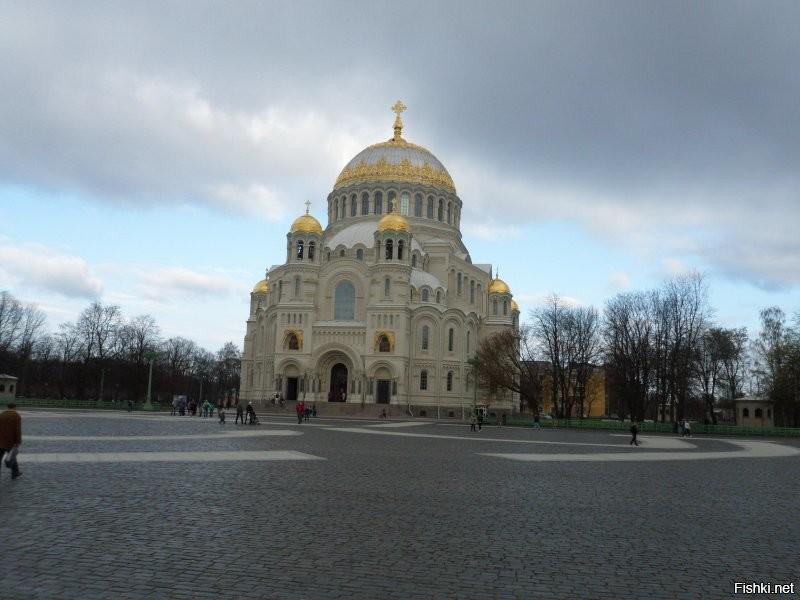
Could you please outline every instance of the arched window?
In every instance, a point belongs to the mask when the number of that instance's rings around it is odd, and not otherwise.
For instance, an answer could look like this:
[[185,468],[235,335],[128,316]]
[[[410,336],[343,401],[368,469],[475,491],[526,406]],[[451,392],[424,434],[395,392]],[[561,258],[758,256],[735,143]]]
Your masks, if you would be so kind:
[[384,287],[384,294],[385,298],[390,296],[391,288],[391,282],[390,278],[387,277],[385,280]]
[[396,198],[396,193],[393,191],[389,191],[387,197],[387,213],[388,213],[392,212],[393,206],[393,202]]
[[399,209],[400,214],[407,216],[409,213],[409,207],[410,197],[408,193],[405,192],[401,194],[400,205],[400,211]]
[[288,337],[288,350],[299,350],[299,341],[297,336],[295,333],[291,333]]
[[334,305],[334,320],[354,320],[355,316],[355,289],[352,283],[344,281],[337,285],[335,290]]
[[297,242],[296,251],[296,259],[299,260],[303,260],[304,254],[304,243],[301,239]]
[[429,293],[428,289],[424,288],[421,293],[421,301],[424,302],[428,302],[429,298]]
[[457,277],[457,296],[461,297],[462,293],[462,274],[458,272]]
[[340,219],[344,218],[345,214],[346,206],[346,199],[344,196],[341,201],[340,208],[339,219]]
[[497,299],[494,299],[492,305],[492,314],[495,316],[499,315],[498,314],[498,303]]
[[366,192],[362,194],[361,205],[361,215],[369,215],[369,196]]
[[428,386],[428,374],[427,370],[422,370],[420,373],[420,390],[427,390]]
[[397,250],[397,256],[398,260],[403,260],[404,243],[403,239],[398,241]]
[[422,217],[422,207],[423,199],[422,194],[417,193],[415,196],[414,213],[414,217]]
[[301,280],[300,276],[295,276],[294,283],[294,295],[295,297],[299,297],[301,292]]
[[363,261],[364,256],[364,252],[363,249],[360,248],[356,250],[356,259],[360,261]]
[[451,328],[448,331],[448,350],[449,352],[453,352],[454,348],[454,330],[455,329]]
[[414,268],[416,268],[417,264],[417,256],[418,255],[414,254],[412,256],[411,266]]
[[352,201],[350,207],[350,216],[354,218],[357,214],[358,208],[358,203],[354,201]]
[[393,240],[389,239],[385,241],[385,256],[386,260],[391,260],[393,256]]
[[507,300],[504,299],[503,302],[503,315],[506,316],[507,316],[508,312],[508,304]]
[[762,409],[758,408],[756,408],[754,412],[755,419],[756,418],[761,418],[763,417],[763,413]]
[[453,372],[449,371],[447,374],[446,386],[446,390],[449,392],[453,390]]
[[390,342],[387,336],[384,335],[379,338],[379,352],[390,352]]
[[314,241],[310,241],[308,245],[308,251],[307,249],[308,259],[313,262],[315,255],[315,243]]
[[[383,211],[382,192],[378,191],[379,192],[375,192],[374,199],[374,214],[382,214]],[[364,212],[363,214],[368,214],[368,212]]]
[[437,304],[441,302],[441,293],[442,292],[438,291],[436,293],[436,302]]
[[433,219],[434,211],[434,200],[432,196],[429,196],[427,200],[427,218],[432,219]]
[[749,409],[745,407],[742,411],[742,416],[745,417],[749,417]]
[[447,208],[447,223],[451,225],[452,211],[452,203],[448,203]]
[[475,281],[473,280],[471,281],[470,282],[470,303],[473,304],[475,303]]
[[467,331],[466,338],[466,351],[467,355],[469,355],[471,351],[470,345],[471,339],[471,331]]
[[422,341],[421,350],[427,350],[429,346],[429,328],[426,324],[422,328]]
[[443,221],[443,200],[440,198],[438,203],[437,218],[438,221]]

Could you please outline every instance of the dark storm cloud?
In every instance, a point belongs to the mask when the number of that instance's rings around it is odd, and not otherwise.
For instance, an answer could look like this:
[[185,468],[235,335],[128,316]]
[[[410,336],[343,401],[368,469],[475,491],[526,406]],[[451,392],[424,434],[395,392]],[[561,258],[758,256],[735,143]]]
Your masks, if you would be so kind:
[[[7,3],[0,26],[0,81],[5,93],[0,105],[0,176],[4,182],[72,191],[116,202],[193,202],[231,207],[228,199],[250,196],[249,210],[264,202],[278,208],[289,192],[325,195],[347,152],[391,135],[389,105],[400,96],[410,108],[405,117],[407,138],[430,147],[452,170],[465,202],[465,220],[488,203],[502,202],[504,215],[520,222],[561,215],[584,223],[587,230],[669,229],[698,228],[712,231],[698,255],[729,274],[777,285],[797,285],[800,248],[791,230],[798,217],[800,146],[799,4],[795,2],[435,2],[303,2]],[[748,260],[734,260],[730,248],[747,233]],[[485,187],[463,187],[473,174]]]

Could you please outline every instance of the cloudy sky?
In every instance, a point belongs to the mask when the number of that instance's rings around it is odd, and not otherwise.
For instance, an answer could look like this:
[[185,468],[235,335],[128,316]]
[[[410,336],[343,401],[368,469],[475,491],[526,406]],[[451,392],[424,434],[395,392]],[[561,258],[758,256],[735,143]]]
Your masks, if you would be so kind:
[[16,2],[0,0],[0,288],[46,311],[49,327],[74,319],[94,300],[119,305],[127,318],[150,313],[167,337],[182,335],[214,352],[228,340],[242,345],[250,291],[268,267],[284,261],[287,229],[310,199],[312,213],[326,226],[326,198],[344,164],[364,147],[392,136],[393,102],[406,103],[404,138],[430,149],[450,171],[463,204],[462,234],[475,262],[491,263],[511,288],[525,317],[550,292],[599,308],[618,292],[651,289],[672,275],[695,269],[705,275],[720,325],[757,329],[759,309],[776,304],[790,314],[800,310],[800,7],[797,1],[590,1],[222,2]]

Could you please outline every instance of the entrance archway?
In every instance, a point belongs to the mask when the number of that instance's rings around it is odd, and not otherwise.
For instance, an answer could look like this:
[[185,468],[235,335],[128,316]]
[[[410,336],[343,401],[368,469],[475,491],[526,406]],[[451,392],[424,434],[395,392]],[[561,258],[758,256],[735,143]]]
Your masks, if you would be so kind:
[[348,369],[343,363],[335,363],[331,369],[329,396],[329,401],[336,402],[345,402],[346,398],[348,378]]

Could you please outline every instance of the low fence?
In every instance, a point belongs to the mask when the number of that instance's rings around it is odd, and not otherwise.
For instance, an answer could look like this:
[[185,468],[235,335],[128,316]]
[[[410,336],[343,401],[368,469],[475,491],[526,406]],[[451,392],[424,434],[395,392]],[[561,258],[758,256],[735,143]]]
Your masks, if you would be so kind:
[[[800,428],[779,427],[761,428],[743,427],[725,424],[711,425],[692,423],[691,431],[692,435],[702,434],[746,436],[800,437]],[[628,432],[632,423],[612,420],[584,419],[557,419],[557,428],[604,430],[614,430]],[[639,433],[677,433],[673,424],[656,422],[639,422]],[[513,426],[533,427],[533,417],[516,417],[507,418],[507,424]],[[540,423],[543,428],[553,428],[553,419],[542,419]]]
[[[41,408],[93,409],[114,410],[127,411],[129,407],[127,402],[119,401],[114,402],[110,401],[67,399],[47,399],[19,398],[14,398],[14,402],[18,407]],[[160,405],[159,403],[154,401],[152,404],[155,411],[168,409],[169,407]],[[133,402],[133,409],[137,411],[145,410],[143,403]]]

